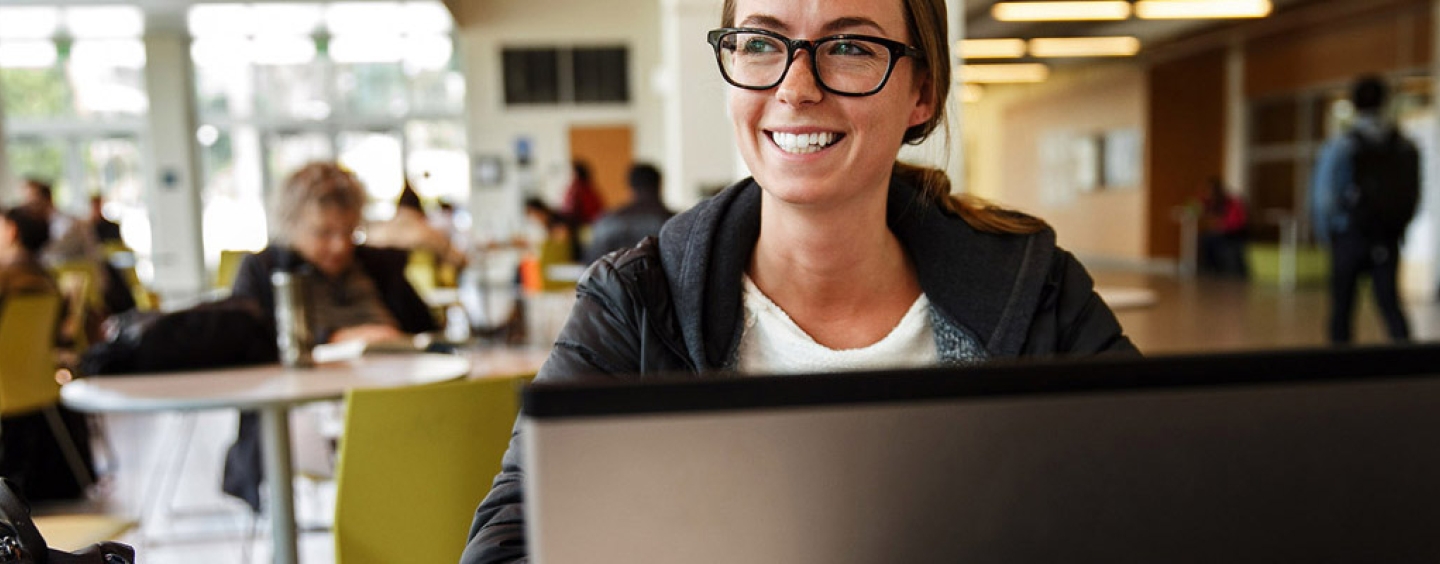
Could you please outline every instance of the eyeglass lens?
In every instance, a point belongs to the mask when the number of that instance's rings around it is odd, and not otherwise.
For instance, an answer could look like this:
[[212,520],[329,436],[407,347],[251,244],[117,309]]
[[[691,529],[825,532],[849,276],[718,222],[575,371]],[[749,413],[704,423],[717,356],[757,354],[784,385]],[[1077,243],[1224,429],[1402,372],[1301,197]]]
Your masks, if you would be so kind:
[[[842,93],[858,94],[870,92],[881,87],[890,69],[891,52],[885,45],[861,39],[823,39],[814,45],[813,64],[824,87]],[[768,35],[744,32],[732,32],[721,37],[719,55],[722,67],[729,79],[742,87],[762,89],[773,87],[781,81],[793,59],[784,39]]]

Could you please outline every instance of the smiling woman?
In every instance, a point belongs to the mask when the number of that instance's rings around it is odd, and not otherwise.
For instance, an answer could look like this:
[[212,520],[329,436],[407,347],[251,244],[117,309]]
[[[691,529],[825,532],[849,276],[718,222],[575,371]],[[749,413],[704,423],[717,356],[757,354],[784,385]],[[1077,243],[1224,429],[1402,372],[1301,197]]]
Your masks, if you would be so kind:
[[[536,382],[563,382],[645,378],[660,374],[711,376],[811,373],[979,363],[994,359],[1137,353],[1095,291],[1089,276],[1070,254],[1055,246],[1055,234],[1040,220],[953,195],[945,172],[897,162],[902,144],[922,142],[944,122],[951,60],[943,0],[725,0],[720,28],[708,33],[720,74],[730,85],[728,107],[739,152],[753,175],[667,223],[658,237],[595,261],[580,283],[576,305]],[[463,562],[507,562],[525,557],[522,434],[518,429],[490,494],[479,507]]]

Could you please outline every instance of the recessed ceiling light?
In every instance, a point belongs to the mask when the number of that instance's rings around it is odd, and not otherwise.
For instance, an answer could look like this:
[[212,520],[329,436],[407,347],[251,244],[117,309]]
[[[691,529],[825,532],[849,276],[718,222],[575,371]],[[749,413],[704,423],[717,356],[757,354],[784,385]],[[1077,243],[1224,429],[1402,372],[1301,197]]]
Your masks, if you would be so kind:
[[1141,0],[1135,4],[1136,16],[1143,19],[1185,19],[1258,18],[1267,16],[1273,9],[1271,0]]
[[992,8],[992,16],[999,21],[1060,21],[1083,20],[1125,20],[1131,15],[1131,4],[1124,1],[1098,0],[1086,1],[1048,1],[1002,2],[995,4]]
[[1029,54],[1034,57],[1094,57],[1117,56],[1134,56],[1140,49],[1141,43],[1136,37],[1121,36],[1115,37],[1038,38],[1029,41]]
[[1014,64],[1001,64],[963,65],[959,73],[964,83],[1027,83],[1042,82],[1048,78],[1049,70],[1046,65],[1037,63],[1018,63]]
[[1026,42],[1021,39],[966,39],[958,42],[956,47],[962,58],[971,59],[1018,58],[1024,56],[1026,49]]

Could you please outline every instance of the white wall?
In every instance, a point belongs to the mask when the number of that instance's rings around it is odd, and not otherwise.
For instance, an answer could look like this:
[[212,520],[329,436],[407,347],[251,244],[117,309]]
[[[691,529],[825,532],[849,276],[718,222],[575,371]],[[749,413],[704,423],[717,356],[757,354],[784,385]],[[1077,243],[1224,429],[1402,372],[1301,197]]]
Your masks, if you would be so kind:
[[[514,145],[519,136],[531,140],[535,189],[550,202],[557,202],[569,177],[568,128],[579,125],[630,125],[634,134],[634,159],[662,163],[665,157],[663,118],[660,98],[652,81],[660,66],[660,7],[657,0],[609,0],[602,2],[575,2],[571,0],[490,0],[449,3],[460,30],[459,52],[463,59],[467,90],[467,131],[470,154],[504,156],[504,189],[475,188],[471,204],[477,230],[502,229],[519,221],[523,178],[516,174]],[[631,102],[626,105],[568,105],[541,107],[505,107],[501,49],[514,46],[576,46],[625,44],[629,48]]]
[[965,104],[965,133],[966,171],[969,190],[978,196],[1043,218],[1056,228],[1060,245],[1077,254],[1138,264],[1147,261],[1146,193],[1143,170],[1136,186],[1056,196],[1056,187],[1046,180],[1040,158],[1041,146],[1046,139],[1116,129],[1138,129],[1144,144],[1147,107],[1145,71],[1137,65],[1125,63],[1073,71],[1057,71],[1043,84],[987,87],[980,103]]

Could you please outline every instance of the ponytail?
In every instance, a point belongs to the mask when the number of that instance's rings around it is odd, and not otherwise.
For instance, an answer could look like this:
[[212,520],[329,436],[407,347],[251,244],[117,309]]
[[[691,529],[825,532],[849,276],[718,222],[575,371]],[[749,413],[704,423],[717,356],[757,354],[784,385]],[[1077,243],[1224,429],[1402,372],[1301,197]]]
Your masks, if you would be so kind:
[[978,231],[995,234],[1032,234],[1045,230],[1048,226],[1044,221],[1038,218],[995,206],[977,197],[966,194],[952,195],[950,180],[945,172],[938,169],[918,166],[896,161],[892,170],[892,177],[920,189],[919,199],[926,204],[934,205],[957,216]]

